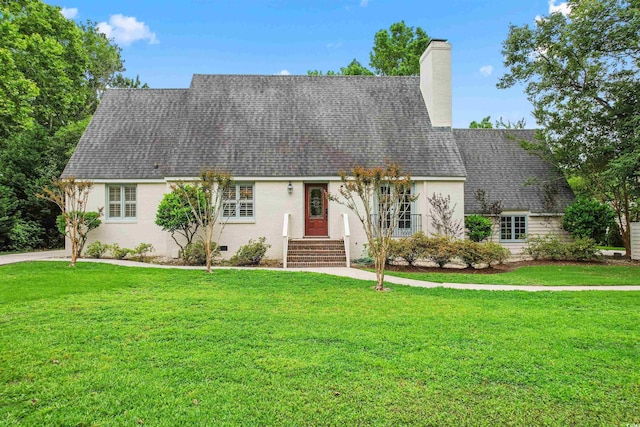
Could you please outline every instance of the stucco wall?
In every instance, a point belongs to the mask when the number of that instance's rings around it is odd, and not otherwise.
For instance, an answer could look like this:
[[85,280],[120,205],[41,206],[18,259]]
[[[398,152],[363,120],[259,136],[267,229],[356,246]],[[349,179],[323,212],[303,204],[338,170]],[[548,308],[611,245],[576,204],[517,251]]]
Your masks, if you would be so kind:
[[[132,221],[122,221],[110,220],[103,216],[102,223],[99,227],[88,234],[87,245],[97,240],[109,244],[117,243],[120,247],[133,248],[141,243],[151,243],[155,249],[155,254],[164,254],[168,252],[169,248],[175,245],[168,233],[163,232],[154,222],[157,207],[168,187],[166,183],[137,183],[137,218]],[[106,212],[106,184],[94,184],[88,203],[88,211],[92,211],[104,206]]]
[[631,245],[631,259],[640,260],[640,222],[634,222],[630,224],[631,228],[630,227]]
[[424,232],[428,235],[435,235],[436,231],[432,224],[433,210],[427,198],[433,198],[434,194],[446,196],[450,194],[450,207],[455,208],[453,222],[459,222],[461,229],[461,234],[457,237],[464,238],[464,181],[424,181],[417,184],[419,196],[417,202],[419,212],[423,214],[422,223]]
[[[222,230],[219,242],[221,246],[226,246],[227,250],[221,253],[223,258],[229,258],[243,245],[252,239],[264,236],[271,247],[267,253],[267,258],[282,259],[283,241],[282,234],[284,214],[291,213],[289,233],[291,238],[300,238],[304,236],[304,184],[314,182],[327,183],[329,193],[337,194],[341,184],[337,179],[332,181],[323,180],[315,181],[292,181],[293,190],[292,194],[288,194],[287,188],[289,181],[256,181],[254,190],[255,204],[255,218],[250,220],[231,220],[226,223],[223,230],[221,224],[216,227],[216,235]],[[178,257],[178,247],[167,232],[162,231],[154,222],[157,208],[164,194],[170,191],[170,185],[166,183],[137,183],[137,218],[133,221],[122,221],[108,220],[104,216],[102,225],[90,233],[87,245],[97,240],[109,244],[117,243],[122,247],[132,248],[143,242],[152,244],[155,249],[154,255],[172,257]],[[452,205],[456,205],[456,219],[463,222],[464,197],[463,192],[463,181],[420,181],[415,184],[415,192],[418,196],[413,213],[422,215],[422,229],[426,232],[430,231],[429,205],[426,198],[434,193],[451,194]],[[351,232],[350,243],[351,258],[355,259],[364,255],[366,236],[359,220],[349,209],[335,202],[329,202],[328,210],[329,230],[330,238],[338,239],[343,237],[343,212],[348,215]],[[89,199],[89,211],[106,206],[105,183],[95,184]]]

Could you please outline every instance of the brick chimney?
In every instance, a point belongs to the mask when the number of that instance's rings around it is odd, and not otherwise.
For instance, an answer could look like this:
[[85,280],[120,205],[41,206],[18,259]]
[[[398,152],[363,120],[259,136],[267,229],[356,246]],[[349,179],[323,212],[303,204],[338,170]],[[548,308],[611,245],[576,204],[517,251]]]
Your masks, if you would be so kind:
[[420,59],[420,89],[426,104],[430,119],[433,127],[452,127],[452,101],[451,78],[451,46],[446,40],[440,39],[432,39]]

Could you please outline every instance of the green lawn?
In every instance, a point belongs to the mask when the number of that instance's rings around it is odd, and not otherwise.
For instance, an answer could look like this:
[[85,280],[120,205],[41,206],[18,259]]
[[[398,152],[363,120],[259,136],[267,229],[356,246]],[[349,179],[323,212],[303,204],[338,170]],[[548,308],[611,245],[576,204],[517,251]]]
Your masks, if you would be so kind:
[[640,266],[581,265],[551,265],[521,267],[509,272],[491,274],[453,273],[406,272],[388,271],[384,274],[395,276],[439,283],[462,283],[485,284],[514,285],[537,285],[554,286],[577,285],[601,285],[605,286],[622,285],[640,285]]
[[44,262],[0,266],[0,425],[151,426],[200,425],[470,425],[605,425],[622,426],[640,423],[640,292],[496,292],[414,288],[392,285],[392,292],[378,293],[370,289],[373,283],[316,274],[250,270],[218,270],[209,275],[201,271],[131,268],[81,262],[75,269],[63,262]]

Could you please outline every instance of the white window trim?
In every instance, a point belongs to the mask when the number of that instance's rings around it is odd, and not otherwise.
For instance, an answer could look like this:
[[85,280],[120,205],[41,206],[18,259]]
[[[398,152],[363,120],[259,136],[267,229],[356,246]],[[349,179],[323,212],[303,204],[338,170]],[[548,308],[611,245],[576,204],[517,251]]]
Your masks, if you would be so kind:
[[[112,223],[136,223],[138,219],[138,189],[137,184],[127,183],[110,183],[105,185],[105,193],[106,203],[105,222]],[[135,203],[136,216],[132,217],[125,217],[124,215],[126,210],[125,187],[133,187],[135,190]],[[114,217],[110,216],[110,189],[111,187],[120,189],[120,216]]]

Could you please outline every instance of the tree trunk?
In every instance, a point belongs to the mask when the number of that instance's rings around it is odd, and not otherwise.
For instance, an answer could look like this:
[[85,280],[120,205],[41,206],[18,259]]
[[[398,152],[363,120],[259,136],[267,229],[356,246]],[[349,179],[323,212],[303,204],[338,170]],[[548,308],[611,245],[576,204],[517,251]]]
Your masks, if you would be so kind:
[[379,291],[384,291],[384,281],[385,269],[386,253],[383,253],[383,251],[379,251],[375,256],[374,260],[376,273],[376,281],[377,281],[375,290]]
[[206,262],[206,271],[207,273],[211,273],[211,259],[212,255],[211,250],[211,244],[210,239],[207,238],[205,241]]

